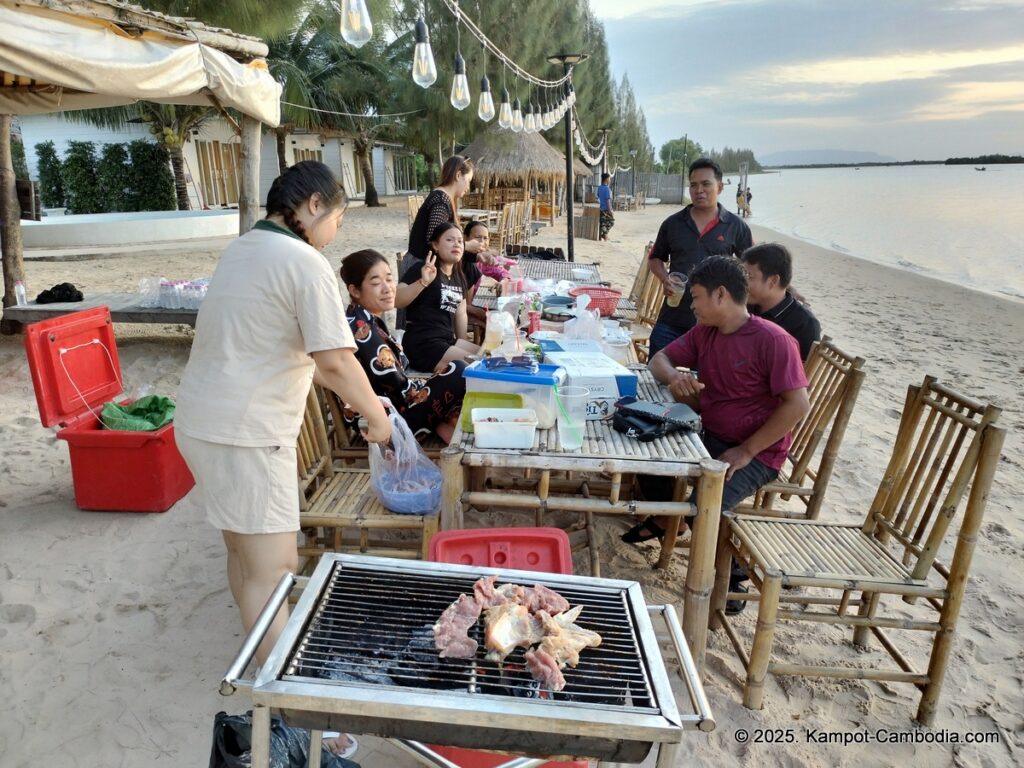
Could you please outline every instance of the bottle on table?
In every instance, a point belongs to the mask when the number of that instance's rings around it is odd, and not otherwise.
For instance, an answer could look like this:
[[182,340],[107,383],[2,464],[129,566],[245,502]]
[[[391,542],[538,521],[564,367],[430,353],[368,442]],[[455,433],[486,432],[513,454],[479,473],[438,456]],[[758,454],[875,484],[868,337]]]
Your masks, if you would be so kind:
[[14,285],[16,304],[18,306],[24,306],[28,304],[27,291],[23,281],[17,280]]

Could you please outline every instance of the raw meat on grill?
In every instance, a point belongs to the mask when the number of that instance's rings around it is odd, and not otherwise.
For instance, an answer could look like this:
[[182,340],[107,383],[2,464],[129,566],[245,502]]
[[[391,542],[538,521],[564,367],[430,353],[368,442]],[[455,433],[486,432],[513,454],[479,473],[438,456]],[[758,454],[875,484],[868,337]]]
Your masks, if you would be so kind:
[[440,652],[441,657],[465,659],[474,659],[478,646],[478,642],[468,636],[469,629],[476,623],[481,611],[481,606],[477,600],[462,593],[457,600],[447,607],[433,628],[435,645]]
[[566,683],[564,676],[555,660],[546,652],[540,649],[526,651],[524,657],[527,667],[532,677],[544,687],[554,691],[560,691],[565,687]]
[[602,640],[600,634],[578,626],[575,622],[582,610],[582,606],[578,606],[569,611],[554,617],[542,611],[537,614],[543,625],[544,633],[539,650],[546,652],[561,669],[567,664],[574,668],[578,665],[580,651],[587,647],[598,647]]
[[487,609],[485,616],[485,646],[488,650],[486,657],[489,661],[501,662],[517,647],[528,648],[540,642],[544,637],[544,630],[540,618],[532,614],[525,605],[509,602]]
[[473,598],[463,594],[445,610],[433,628],[435,644],[443,658],[473,659],[479,644],[468,634],[483,610],[485,617],[484,634],[487,660],[500,663],[518,647],[529,649],[524,654],[527,668],[534,679],[552,691],[562,690],[566,683],[561,671],[567,665],[575,667],[584,648],[600,646],[602,636],[575,624],[584,606],[571,607],[564,597],[540,583],[530,587],[507,583],[496,587],[497,576],[489,576],[477,580],[473,587]]

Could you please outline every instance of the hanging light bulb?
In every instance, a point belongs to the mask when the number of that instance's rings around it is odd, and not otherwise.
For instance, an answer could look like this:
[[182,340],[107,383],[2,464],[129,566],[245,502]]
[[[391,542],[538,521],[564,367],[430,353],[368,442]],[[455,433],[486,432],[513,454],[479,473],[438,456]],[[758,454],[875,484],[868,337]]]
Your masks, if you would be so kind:
[[522,131],[524,126],[524,122],[519,99],[517,97],[513,104],[512,121],[511,128],[514,132],[518,133]]
[[511,106],[509,102],[509,94],[506,88],[502,87],[501,102],[498,120],[500,128],[507,129],[512,127],[513,118]]
[[450,102],[455,109],[462,110],[469,106],[471,102],[471,96],[467,78],[465,72],[465,62],[461,53],[457,53],[455,59],[454,67],[455,71],[450,94]]
[[535,116],[535,120],[534,124],[535,132],[539,132],[543,129],[542,120],[542,114],[540,110],[540,106],[535,103],[530,106]]
[[488,78],[485,74],[481,79],[480,93],[478,109],[478,117],[487,123],[495,117],[495,108]]
[[570,82],[568,89],[568,93],[566,101],[567,107],[572,107],[576,102],[576,96],[573,88]]
[[343,39],[348,43],[358,48],[364,45],[371,39],[373,31],[372,22],[365,0],[342,0],[341,7],[341,20],[340,29]]
[[535,115],[532,104],[527,104],[527,113],[524,122],[524,133],[535,133],[537,129]]
[[424,19],[420,16],[415,25],[415,43],[413,63],[413,79],[416,84],[424,88],[431,86],[437,80],[437,71],[429,39],[429,32]]

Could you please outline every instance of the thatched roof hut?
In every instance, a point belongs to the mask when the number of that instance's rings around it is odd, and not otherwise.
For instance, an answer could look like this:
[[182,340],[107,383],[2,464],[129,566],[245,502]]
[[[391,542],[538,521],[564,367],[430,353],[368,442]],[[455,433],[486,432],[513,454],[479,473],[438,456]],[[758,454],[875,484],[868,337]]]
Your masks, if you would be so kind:
[[472,160],[475,166],[474,185],[483,188],[483,208],[498,207],[508,202],[530,199],[531,189],[537,181],[544,183],[550,194],[550,201],[538,202],[534,218],[548,218],[552,224],[557,211],[560,187],[565,181],[565,160],[562,154],[550,146],[540,133],[511,132],[494,125],[483,132],[461,153]]

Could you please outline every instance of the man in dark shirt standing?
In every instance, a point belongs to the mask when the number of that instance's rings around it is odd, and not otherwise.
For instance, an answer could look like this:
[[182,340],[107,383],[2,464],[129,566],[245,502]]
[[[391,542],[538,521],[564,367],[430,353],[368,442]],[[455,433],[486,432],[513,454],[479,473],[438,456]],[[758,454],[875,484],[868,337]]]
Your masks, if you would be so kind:
[[[719,204],[718,198],[724,187],[722,169],[712,160],[701,158],[689,166],[691,204],[665,220],[661,226],[648,259],[648,267],[665,286],[667,296],[675,290],[669,278],[669,272],[687,274],[711,255],[729,255],[738,256],[752,244],[751,233],[746,224]],[[690,330],[697,323],[692,311],[690,293],[685,290],[677,306],[670,306],[667,297],[650,336],[649,359],[670,343]]]
[[789,290],[792,277],[792,258],[786,246],[775,243],[764,243],[747,249],[740,257],[748,277],[748,299],[754,313],[779,325],[798,341],[802,360],[807,360],[812,344],[820,338],[820,323],[810,310],[793,297]]

